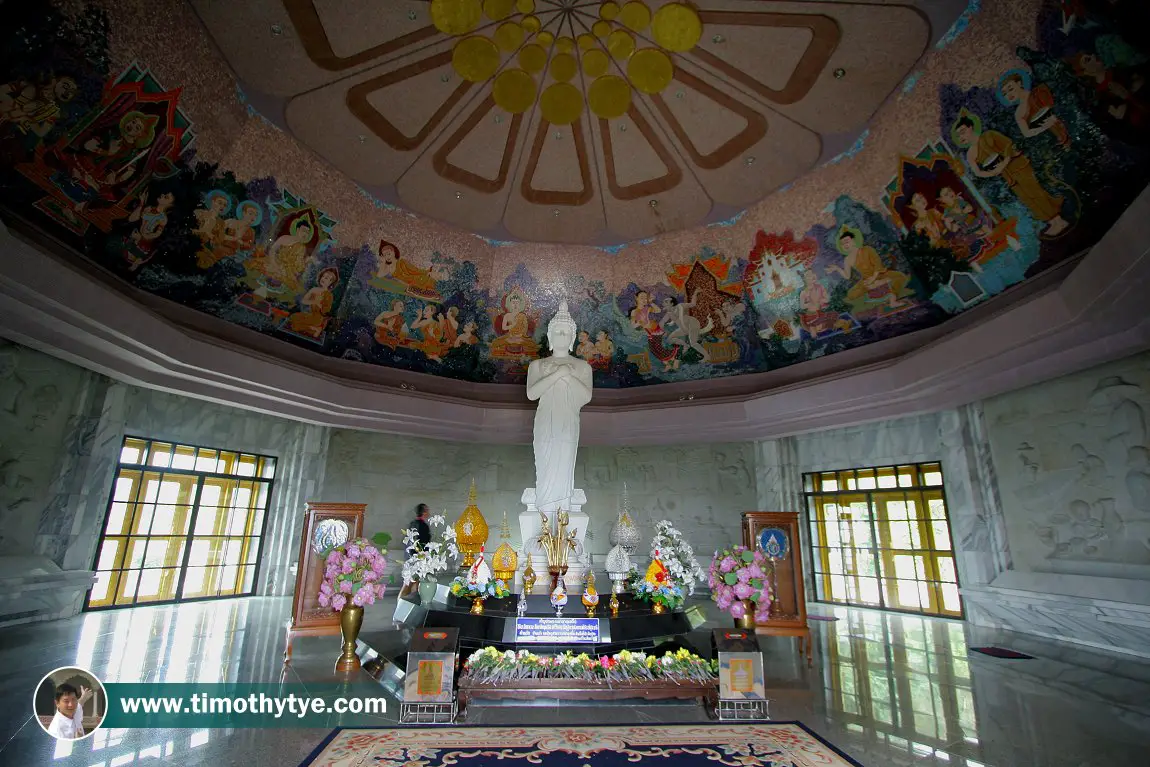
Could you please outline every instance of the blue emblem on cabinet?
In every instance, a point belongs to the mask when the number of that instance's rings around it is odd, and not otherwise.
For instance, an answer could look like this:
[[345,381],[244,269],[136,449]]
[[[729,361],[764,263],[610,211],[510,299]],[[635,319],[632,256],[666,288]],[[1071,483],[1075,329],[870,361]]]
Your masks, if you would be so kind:
[[778,527],[768,527],[761,530],[759,534],[759,548],[769,557],[776,559],[785,559],[789,553],[789,537],[787,531]]

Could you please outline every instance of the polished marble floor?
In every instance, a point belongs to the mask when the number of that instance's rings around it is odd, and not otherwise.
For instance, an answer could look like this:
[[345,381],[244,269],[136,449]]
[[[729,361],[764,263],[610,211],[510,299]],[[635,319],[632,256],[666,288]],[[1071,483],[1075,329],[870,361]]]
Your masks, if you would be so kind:
[[[816,605],[811,611],[839,620],[810,622],[815,633],[813,669],[798,659],[791,639],[763,639],[774,720],[799,720],[868,767],[947,765],[958,767],[1116,767],[1150,764],[1150,663],[1026,637],[971,630],[960,622]],[[280,682],[284,618],[291,606],[285,598],[251,598],[222,602],[85,614],[68,620],[0,629],[0,762],[1,766],[122,767],[133,764],[295,767],[327,733],[328,729],[224,730],[99,730],[86,740],[57,745],[30,716],[33,689],[45,673],[60,666],[79,665],[110,682]],[[533,707],[472,706],[468,724],[576,724],[701,721],[705,716],[699,706],[682,704]],[[298,639],[287,681],[309,684],[329,679],[338,639],[323,637]],[[969,644],[1007,646],[1036,656],[1034,660],[1001,660],[966,651]],[[393,601],[387,600],[370,609],[364,631],[389,632]],[[393,722],[399,706],[389,704],[389,716]]]

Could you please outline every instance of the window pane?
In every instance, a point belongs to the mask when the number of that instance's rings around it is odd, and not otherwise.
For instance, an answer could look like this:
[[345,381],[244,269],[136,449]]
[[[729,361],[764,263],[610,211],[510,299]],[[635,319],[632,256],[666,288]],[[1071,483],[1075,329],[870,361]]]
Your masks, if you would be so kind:
[[893,521],[887,523],[887,527],[889,535],[889,540],[888,547],[894,549],[910,549],[914,548],[911,535],[910,524],[904,521]]
[[824,492],[834,492],[840,490],[836,473],[825,473],[821,475],[821,490]]
[[936,521],[931,522],[934,548],[937,550],[950,550],[952,547],[949,532],[949,524],[945,521]]
[[101,606],[107,603],[109,592],[111,582],[113,578],[113,574],[109,572],[98,572],[93,587],[90,592],[89,597],[89,603],[93,606]]
[[956,584],[944,583],[939,586],[942,599],[942,605],[944,610],[956,614],[961,614],[961,606],[959,590]]
[[857,471],[858,479],[857,489],[867,490],[876,488],[875,473],[874,469],[866,469]]
[[149,457],[148,464],[152,466],[163,467],[169,466],[171,458],[172,445],[167,443],[153,443],[151,446],[151,453]]
[[172,468],[177,469],[190,470],[195,468],[195,449],[189,446],[180,445],[175,448],[171,465]]
[[118,476],[115,483],[113,500],[119,502],[125,502],[134,501],[141,475],[139,471],[121,471]]
[[202,592],[205,582],[207,568],[201,567],[188,567],[186,571],[181,597],[187,598],[190,597],[203,596]]
[[952,557],[947,556],[945,557],[937,557],[936,564],[939,579],[944,582],[955,583],[957,582],[954,560]]
[[101,547],[97,567],[98,571],[110,570],[117,568],[118,559],[121,555],[126,541],[122,538],[108,538],[103,541]]
[[257,561],[260,545],[259,547],[260,538],[248,538],[245,553],[244,561],[248,564],[253,564]]
[[272,479],[275,477],[276,463],[276,459],[268,457],[266,458],[261,458],[261,467],[260,476],[266,479]]
[[255,477],[257,471],[258,463],[256,455],[240,455],[236,468],[236,474],[243,476],[248,476]]
[[139,570],[129,570],[122,573],[120,581],[120,585],[116,599],[116,604],[133,604],[134,598],[139,575]]
[[881,468],[876,470],[877,479],[879,488],[892,488],[897,487],[898,483],[894,467]]
[[128,438],[124,442],[121,452],[120,461],[123,464],[137,464],[141,463],[147,447],[147,442],[140,440],[135,440]]
[[197,454],[195,469],[200,472],[215,473],[219,472],[218,457],[219,453],[215,450],[205,449],[200,449]]
[[923,465],[922,470],[922,481],[924,485],[935,486],[943,484],[941,469],[941,465],[936,463]]
[[248,593],[252,593],[255,580],[255,567],[247,567],[244,571],[244,578],[242,586],[242,592],[246,594]]

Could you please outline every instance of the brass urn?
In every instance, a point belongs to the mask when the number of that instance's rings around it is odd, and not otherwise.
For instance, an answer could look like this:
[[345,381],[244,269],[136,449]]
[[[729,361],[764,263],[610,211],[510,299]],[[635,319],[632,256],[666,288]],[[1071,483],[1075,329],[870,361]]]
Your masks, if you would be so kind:
[[474,479],[472,479],[468,500],[468,505],[454,525],[457,545],[463,556],[461,567],[465,569],[470,567],[474,564],[475,556],[486,543],[489,532],[488,524],[476,504],[476,488]]

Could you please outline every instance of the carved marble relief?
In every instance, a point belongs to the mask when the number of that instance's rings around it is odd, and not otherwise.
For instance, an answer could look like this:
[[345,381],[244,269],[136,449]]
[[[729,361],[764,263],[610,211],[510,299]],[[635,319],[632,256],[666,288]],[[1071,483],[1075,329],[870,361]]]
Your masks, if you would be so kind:
[[[1016,567],[1037,572],[1071,572],[1108,577],[1150,577],[1150,445],[1146,412],[1150,405],[1150,355],[1146,354],[989,400],[986,404],[990,439],[997,465],[1010,540]],[[1090,563],[1086,569],[1068,563]]]

